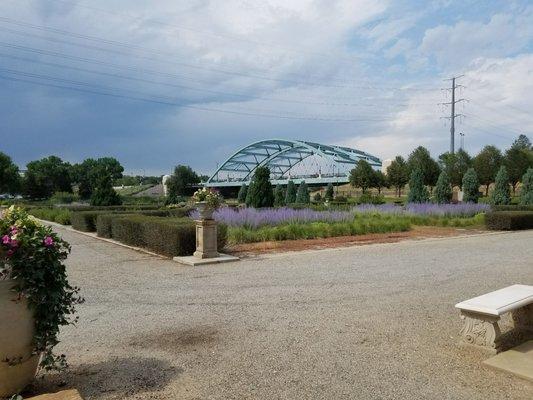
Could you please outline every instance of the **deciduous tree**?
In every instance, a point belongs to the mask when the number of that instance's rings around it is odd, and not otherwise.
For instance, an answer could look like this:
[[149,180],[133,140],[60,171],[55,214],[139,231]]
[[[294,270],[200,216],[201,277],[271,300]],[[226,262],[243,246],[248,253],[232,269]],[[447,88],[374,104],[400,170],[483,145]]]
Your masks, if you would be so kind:
[[431,156],[429,151],[423,146],[419,146],[410,154],[407,161],[409,172],[410,175],[418,167],[422,172],[424,177],[424,181],[423,183],[431,188],[435,186],[437,180],[440,173],[440,168],[438,164]]
[[70,171],[70,164],[62,161],[59,157],[51,156],[39,160],[33,161],[27,164],[27,170],[24,177],[23,184],[25,194],[34,199],[43,198],[49,198],[55,192],[67,192],[72,193],[72,189]]
[[402,156],[397,156],[387,168],[387,177],[390,185],[395,187],[398,197],[401,197],[401,192],[403,188],[407,183],[409,179],[408,169],[407,165],[405,161]]
[[14,194],[19,193],[21,180],[18,167],[14,164],[9,156],[4,153],[0,152],[0,194],[5,193]]
[[351,170],[349,179],[352,186],[357,188],[361,188],[363,193],[366,193],[369,188],[375,187],[376,177],[375,172],[367,161],[363,160],[359,160],[355,168]]
[[495,177],[502,163],[502,155],[499,149],[491,145],[486,145],[473,160],[473,165],[476,171],[479,181],[482,185],[486,185],[485,195],[488,196],[489,185],[495,180]]

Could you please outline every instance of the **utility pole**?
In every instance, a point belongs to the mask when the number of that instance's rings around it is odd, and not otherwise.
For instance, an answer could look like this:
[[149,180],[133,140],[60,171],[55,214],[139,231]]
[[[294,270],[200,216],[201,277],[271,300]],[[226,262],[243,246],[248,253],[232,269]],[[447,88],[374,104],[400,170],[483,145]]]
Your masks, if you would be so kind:
[[455,109],[455,104],[467,100],[463,99],[456,99],[456,92],[455,94],[456,89],[464,86],[456,84],[456,80],[464,76],[464,75],[453,77],[449,79],[452,83],[451,88],[445,90],[451,90],[451,102],[441,103],[443,105],[451,105],[451,112],[450,117],[443,117],[450,120],[450,153],[454,155],[455,149],[455,118],[464,115],[460,114],[456,114]]
[[460,149],[464,150],[464,138],[465,134],[462,132],[459,133],[459,134],[461,138],[460,141]]

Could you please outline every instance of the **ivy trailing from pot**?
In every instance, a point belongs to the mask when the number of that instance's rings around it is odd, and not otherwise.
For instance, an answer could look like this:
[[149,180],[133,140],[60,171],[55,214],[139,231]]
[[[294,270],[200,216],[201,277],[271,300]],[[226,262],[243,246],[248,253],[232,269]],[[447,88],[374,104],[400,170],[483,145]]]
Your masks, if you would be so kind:
[[76,323],[77,319],[74,315],[76,306],[84,301],[79,294],[79,288],[71,286],[68,281],[64,262],[70,251],[70,245],[59,237],[50,227],[44,226],[22,209],[11,206],[0,218],[0,281],[4,280],[13,282],[12,292],[20,299],[24,298],[34,318],[33,354],[41,357],[40,367],[48,371],[62,369],[67,366],[65,355],[57,355],[52,351],[59,342],[58,338],[60,327]]

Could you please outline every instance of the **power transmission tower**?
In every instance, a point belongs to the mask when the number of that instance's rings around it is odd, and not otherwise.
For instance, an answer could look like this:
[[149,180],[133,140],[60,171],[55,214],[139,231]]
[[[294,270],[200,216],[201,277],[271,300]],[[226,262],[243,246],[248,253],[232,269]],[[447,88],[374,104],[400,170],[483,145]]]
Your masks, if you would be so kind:
[[439,103],[446,106],[451,105],[451,112],[450,117],[443,117],[450,120],[450,152],[452,155],[455,151],[455,119],[460,116],[465,116],[462,114],[456,114],[455,107],[456,103],[462,102],[467,100],[463,98],[456,100],[456,89],[460,87],[464,87],[465,86],[456,84],[456,80],[464,76],[465,75],[461,75],[445,80],[450,80],[452,83],[451,88],[446,88],[445,90],[451,90],[451,102]]
[[464,138],[465,134],[462,132],[459,133],[459,134],[461,138],[460,141],[460,149],[464,150]]

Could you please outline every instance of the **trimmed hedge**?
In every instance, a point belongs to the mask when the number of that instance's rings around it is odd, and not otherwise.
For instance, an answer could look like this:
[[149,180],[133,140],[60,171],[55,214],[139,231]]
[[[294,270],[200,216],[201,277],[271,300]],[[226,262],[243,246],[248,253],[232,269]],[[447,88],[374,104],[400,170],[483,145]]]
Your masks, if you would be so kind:
[[493,205],[492,208],[493,211],[533,211],[533,205]]
[[71,223],[70,220],[71,214],[69,210],[62,208],[46,207],[41,208],[33,208],[27,209],[28,213],[33,216],[40,219],[55,222],[64,225],[68,225]]
[[[150,216],[165,217],[187,217],[192,208],[184,207],[185,208],[167,209],[159,209],[153,210],[149,209],[136,211],[137,210],[123,210],[111,211],[105,210],[83,211],[72,212],[71,217],[72,227],[77,230],[88,232],[98,232],[97,221],[97,217],[104,215],[122,215],[126,214]],[[110,227],[101,227],[103,237],[108,237],[105,232],[110,232]]]
[[[116,240],[129,245],[148,249],[156,253],[170,257],[177,256],[192,255],[196,247],[196,231],[194,222],[189,218],[171,218],[137,215],[103,215],[98,218],[99,231],[108,238],[110,226],[110,237]],[[225,247],[227,238],[227,227],[219,223],[217,232],[218,248],[221,249]]]
[[533,229],[533,211],[493,211],[485,214],[485,223],[487,228],[491,230],[512,230]]

